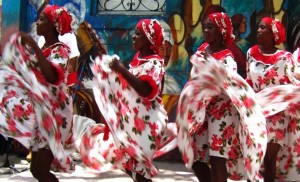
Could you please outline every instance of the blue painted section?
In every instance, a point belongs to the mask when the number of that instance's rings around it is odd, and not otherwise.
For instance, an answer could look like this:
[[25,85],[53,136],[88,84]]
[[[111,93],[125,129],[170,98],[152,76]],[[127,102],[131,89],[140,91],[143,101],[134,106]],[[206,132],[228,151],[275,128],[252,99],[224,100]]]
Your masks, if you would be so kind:
[[[149,18],[149,15],[100,15],[96,15],[97,11],[97,6],[96,8],[97,0],[86,0],[86,5],[87,9],[86,14],[85,21],[89,22],[96,29],[101,29],[109,27],[112,27],[116,29],[130,29],[141,19],[145,18]],[[151,15],[151,18],[161,19],[163,20],[167,20],[172,14],[181,12],[181,0],[173,0],[172,2],[167,5],[166,13],[163,15]]]
[[[171,81],[166,80],[165,86],[169,87],[167,94],[170,98],[178,96],[181,90],[187,82],[191,64],[188,56],[195,52],[198,47],[204,40],[201,34],[202,29],[201,22],[192,22],[196,26],[191,26],[190,19],[191,11],[199,11],[194,9],[191,4],[192,0],[166,0],[166,13],[162,15],[156,16],[150,15],[146,16],[134,15],[119,15],[97,14],[97,0],[50,0],[49,4],[56,4],[61,6],[65,6],[74,13],[77,18],[81,21],[85,21],[91,24],[108,48],[108,54],[115,54],[119,55],[124,64],[128,65],[136,51],[132,49],[132,36],[136,23],[143,18],[156,18],[168,22],[176,16],[181,23],[182,30],[186,31],[183,36],[183,32],[176,32],[179,30],[172,30],[173,35],[177,36],[176,48],[174,56],[166,70],[166,74]],[[247,31],[241,35],[243,39],[249,42],[250,46],[254,44],[256,40],[255,31],[256,33],[256,21],[258,21],[258,14],[272,11],[271,7],[266,8],[266,0],[221,0],[220,3],[225,9],[230,16],[238,13],[242,13],[246,17]],[[38,0],[3,0],[2,17],[2,30],[6,30],[10,25],[16,25],[21,30],[29,31],[32,24],[36,19],[36,8],[27,2],[35,1],[37,5],[42,1]],[[299,19],[300,9],[300,0],[283,0],[284,2],[282,9],[289,19],[294,18]],[[170,106],[173,102],[171,98],[171,102],[164,100],[164,104],[169,106],[169,116],[175,113],[176,105]],[[198,0],[203,8],[212,1],[210,0]],[[169,119],[174,120],[174,116]],[[294,43],[293,39],[289,42]],[[82,1],[84,5],[82,7]]]
[[[184,8],[192,1],[182,0],[167,0],[166,13],[162,15],[119,15],[97,14],[97,0],[50,0],[50,4],[56,4],[62,6],[72,5],[74,14],[82,21],[87,21],[96,31],[106,44],[109,52],[109,54],[115,54],[119,55],[125,64],[126,66],[132,58],[135,52],[131,47],[132,43],[132,39],[131,37],[136,24],[141,18],[156,18],[168,22],[171,17],[175,14],[179,15],[184,25],[185,30],[192,29],[189,34],[184,35],[182,44],[177,42],[181,46],[185,46],[184,49],[189,53],[194,52],[203,41],[203,37],[202,37],[192,33],[199,32],[198,27],[188,27],[188,17],[190,13]],[[4,29],[11,25],[17,25],[21,31],[29,31],[31,25],[36,19],[36,9],[29,3],[29,0],[4,0],[3,5],[2,28]],[[242,34],[242,38],[248,41],[251,45],[255,43],[255,37],[253,34],[255,30],[256,13],[257,14],[266,10],[265,0],[220,0],[221,4],[226,10],[229,16],[239,13],[241,13],[246,17],[247,25],[246,33]],[[168,68],[167,73],[173,77],[181,89],[188,79],[189,67],[190,65],[188,59],[183,55],[179,55],[173,62],[172,67]],[[291,16],[293,16],[299,12],[300,8],[299,0],[285,0],[282,9]],[[199,0],[201,5],[205,5],[204,4],[211,1]],[[84,11],[81,5],[82,2],[85,2]],[[82,12],[84,12],[84,16],[85,17],[81,18]]]
[[6,32],[7,29],[12,26],[18,26],[16,27],[20,28],[20,20],[21,4],[21,0],[5,0],[7,1],[2,1],[2,31],[3,33]]
[[[231,17],[236,14],[243,14],[246,19],[246,24],[248,25],[252,24],[250,22],[250,18],[252,14],[256,12],[258,10],[262,9],[264,5],[263,2],[263,0],[256,0],[256,3],[254,3],[255,1],[254,0],[250,0],[236,1],[232,2],[232,0],[223,0],[221,4],[225,9],[227,14]],[[242,38],[246,38],[250,33],[251,31],[250,26],[247,26],[246,32],[242,34],[241,35]],[[234,8],[231,7],[236,7]],[[245,6],[246,5],[248,6]]]
[[181,12],[181,0],[173,0],[172,3],[168,3],[166,9],[166,13],[163,15],[152,16],[142,15],[97,15],[97,9],[96,5],[98,0],[86,0],[86,12],[85,21],[91,24],[93,28],[94,28],[107,44],[109,54],[116,54],[120,56],[125,64],[126,66],[130,62],[135,52],[131,47],[132,42],[131,41],[131,37],[133,33],[135,26],[140,19],[147,18],[154,18],[167,21],[171,16],[173,14]]

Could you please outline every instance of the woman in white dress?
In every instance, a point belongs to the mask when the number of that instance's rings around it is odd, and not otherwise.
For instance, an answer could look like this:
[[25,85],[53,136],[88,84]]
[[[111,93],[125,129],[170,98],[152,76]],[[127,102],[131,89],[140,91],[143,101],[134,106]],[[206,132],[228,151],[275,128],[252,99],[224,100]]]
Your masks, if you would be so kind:
[[93,124],[89,125],[83,134],[80,149],[82,160],[87,166],[100,172],[115,169],[120,169],[130,175],[134,181],[151,181],[152,176],[156,175],[158,171],[152,162],[154,157],[159,155],[177,146],[175,142],[170,149],[166,144],[173,138],[167,136],[169,131],[167,125],[167,113],[164,109],[160,95],[161,91],[161,82],[165,73],[164,68],[164,61],[162,57],[158,55],[159,51],[164,41],[163,30],[157,19],[142,19],[137,23],[133,37],[133,47],[137,52],[129,65],[129,69],[125,68],[117,56],[113,56],[103,55],[96,58],[95,63],[92,67],[95,76],[94,95],[99,108],[106,121],[106,126],[99,124]]
[[[265,91],[269,92],[268,96],[270,99],[268,105],[281,95],[289,93],[287,92],[283,93],[275,90],[276,86],[299,84],[296,73],[298,63],[293,58],[292,54],[284,50],[280,50],[275,46],[284,42],[286,38],[285,30],[281,22],[270,17],[263,17],[259,23],[257,31],[257,44],[249,49],[247,53],[247,80],[255,92]],[[287,109],[273,114],[268,114],[280,109],[283,104],[277,104],[275,108],[266,110],[264,112],[267,117],[266,119],[268,132],[268,144],[265,158],[264,159],[264,171],[262,172],[265,182],[273,182],[276,177],[285,180],[299,180],[300,149],[300,120],[296,117],[290,116],[292,115],[288,113],[292,110]],[[288,96],[284,99],[287,103]]]

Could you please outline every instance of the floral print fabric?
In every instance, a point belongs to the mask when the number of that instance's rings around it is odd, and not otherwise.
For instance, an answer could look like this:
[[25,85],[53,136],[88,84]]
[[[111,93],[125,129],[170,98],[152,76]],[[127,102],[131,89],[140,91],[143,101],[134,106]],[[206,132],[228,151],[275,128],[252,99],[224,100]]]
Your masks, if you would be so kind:
[[299,108],[299,87],[294,85],[299,85],[299,81],[295,76],[298,69],[298,56],[293,57],[291,53],[283,50],[278,50],[273,54],[262,54],[260,51],[258,46],[253,46],[248,52],[247,80],[252,86],[257,93],[257,97],[266,117],[268,133],[268,141],[282,145],[277,157],[277,177],[283,180],[296,180],[300,179],[300,157],[299,153],[300,139],[300,132],[299,125],[300,127]]
[[[132,171],[132,173],[138,173],[148,178],[158,173],[152,162],[154,155],[159,155],[168,151],[160,150],[163,146],[165,150],[170,150],[176,147],[176,143],[172,142],[174,146],[167,147],[167,143],[175,136],[168,137],[167,114],[161,102],[159,95],[160,91],[155,92],[154,97],[148,98],[141,97],[137,93],[120,74],[110,70],[109,65],[113,57],[104,54],[101,58],[97,57],[92,68],[95,76],[94,95],[99,108],[105,119],[108,127],[110,131],[108,136],[105,136],[105,129],[102,124],[91,125],[83,135],[80,151],[83,161],[85,165],[100,172],[118,168],[119,169]],[[132,74],[144,80],[151,82],[150,85],[158,88],[162,79],[164,74],[163,61],[157,56],[150,56],[145,59],[138,58],[137,64],[133,64],[129,70]]]
[[[215,55],[209,56],[201,53],[198,48],[197,54],[190,59],[194,67],[199,70],[184,87],[179,100],[177,121],[178,129],[178,141],[179,148],[183,155],[184,161],[189,169],[196,159],[204,160],[207,155],[219,156],[228,159],[227,166],[229,177],[234,180],[247,179],[262,181],[259,171],[265,152],[267,141],[266,135],[265,120],[261,109],[255,97],[255,94],[249,85],[237,74],[231,70],[237,67],[227,66],[235,64],[229,62],[233,60],[231,55],[222,53],[224,59],[217,60],[212,57],[219,57]],[[216,108],[223,113],[216,115],[212,108]],[[206,143],[206,147],[198,148],[200,142],[201,146]],[[233,122],[229,119],[236,118]],[[219,119],[221,122],[216,124]]]
[[49,147],[54,155],[54,164],[64,171],[70,172],[74,170],[74,165],[66,149],[71,147],[72,141],[72,101],[66,93],[67,89],[64,83],[66,74],[62,72],[65,70],[68,59],[68,48],[63,44],[59,43],[54,45],[43,51],[44,54],[57,70],[60,79],[56,85],[49,84],[44,78],[36,65],[38,61],[33,55],[29,53],[28,49],[21,44],[21,39],[18,34],[14,34],[9,42],[6,46],[3,53],[3,60],[0,65],[1,76],[0,81],[1,92],[0,96],[1,100],[0,128],[0,132],[5,135],[16,139],[21,142],[24,146],[28,148],[32,146],[32,150],[36,150],[43,147]]

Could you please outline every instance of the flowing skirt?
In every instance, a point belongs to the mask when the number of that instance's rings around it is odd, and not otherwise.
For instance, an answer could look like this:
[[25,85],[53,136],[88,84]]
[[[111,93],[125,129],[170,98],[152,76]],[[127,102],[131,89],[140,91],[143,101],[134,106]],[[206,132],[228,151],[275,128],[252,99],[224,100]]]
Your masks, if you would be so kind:
[[[101,124],[97,124],[89,126],[83,136],[80,148],[80,152],[85,165],[100,172],[115,169],[128,170],[134,173],[138,173],[149,179],[158,172],[152,161],[154,157],[161,155],[175,148],[176,146],[176,129],[175,125],[168,127],[167,123],[168,119],[167,114],[162,104],[156,99],[150,101],[140,97],[121,75],[110,70],[109,63],[113,58],[104,54],[101,58],[97,57],[92,69],[95,76],[95,80],[93,89],[95,98],[99,108],[106,122],[108,129]],[[109,129],[109,133],[105,132]]]
[[[199,130],[204,130],[202,136],[210,149],[216,151],[215,149],[226,144],[230,149],[230,145],[239,147],[243,155],[235,157],[233,160],[228,159],[227,166],[229,174],[229,178],[236,180],[243,178],[249,179],[252,181],[262,181],[262,177],[259,172],[265,154],[267,143],[267,137],[266,122],[261,108],[253,90],[238,74],[234,73],[228,72],[223,64],[219,63],[211,57],[208,57],[207,60],[201,60],[198,66],[202,71],[198,76],[188,82],[184,88],[181,94],[178,106],[177,124],[179,129],[178,132],[178,145],[187,168],[191,168],[195,158],[200,156],[207,157],[205,153],[199,155],[196,150],[197,144],[194,139],[195,134],[199,134]],[[211,129],[204,126],[207,115],[206,111],[210,101],[213,97],[226,94],[231,101],[239,115],[240,120],[235,122],[237,130],[229,130],[218,137],[222,125],[210,125],[218,128]],[[229,159],[231,150],[220,150],[217,155],[222,156]],[[238,140],[229,142],[232,138],[225,135],[226,133],[232,136],[238,134]],[[219,131],[210,134],[211,138],[208,138],[208,133],[213,131]],[[216,156],[216,153],[211,154]],[[226,126],[226,122],[223,124]]]
[[[0,65],[0,71],[1,75],[0,80],[0,106],[0,133],[8,137],[11,137],[17,140],[27,148],[30,148],[31,146],[44,147],[48,146],[54,156],[54,164],[63,171],[72,172],[74,169],[74,165],[67,149],[72,149],[73,144],[71,126],[72,128],[72,102],[68,95],[62,92],[62,88],[56,88],[52,86],[47,87],[39,82],[36,76],[37,70],[35,66],[37,62],[36,58],[21,43],[21,39],[18,34],[14,34],[6,45],[3,52],[3,59]],[[64,98],[67,104],[59,105],[59,100],[55,99],[57,97]],[[53,95],[53,88],[58,92]],[[67,118],[65,121],[61,118]]]

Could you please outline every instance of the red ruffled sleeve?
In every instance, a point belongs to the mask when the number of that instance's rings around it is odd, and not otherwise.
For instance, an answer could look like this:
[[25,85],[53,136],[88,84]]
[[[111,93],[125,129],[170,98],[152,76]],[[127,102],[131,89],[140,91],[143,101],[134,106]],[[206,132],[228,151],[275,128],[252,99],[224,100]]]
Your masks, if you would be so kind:
[[151,93],[148,96],[144,97],[150,100],[154,99],[157,95],[159,91],[159,87],[156,83],[152,78],[151,76],[145,75],[141,75],[139,78],[140,80],[145,81],[149,83],[152,89]]
[[58,76],[58,77],[57,81],[52,85],[56,85],[56,86],[61,84],[64,80],[64,70],[61,66],[56,64],[52,62],[50,62],[56,71]]
[[75,85],[78,79],[78,75],[76,71],[69,73],[67,77],[67,86],[69,87]]
[[253,83],[251,79],[245,78],[247,79],[245,79],[248,84],[253,88]]

